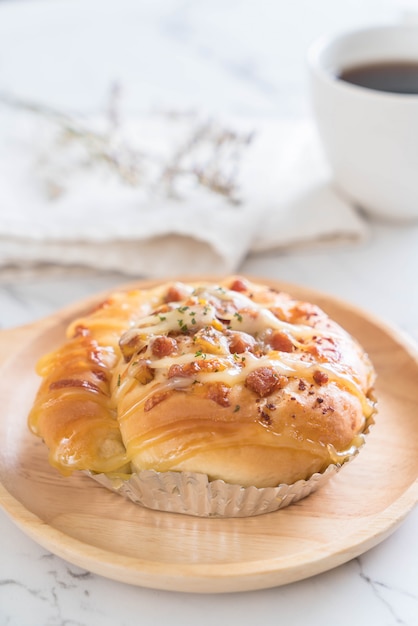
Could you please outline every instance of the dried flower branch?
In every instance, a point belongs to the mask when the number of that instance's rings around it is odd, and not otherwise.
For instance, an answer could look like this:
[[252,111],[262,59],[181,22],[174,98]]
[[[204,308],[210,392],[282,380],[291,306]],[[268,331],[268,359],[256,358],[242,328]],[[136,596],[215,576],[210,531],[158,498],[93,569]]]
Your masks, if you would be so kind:
[[[239,204],[240,200],[237,194],[238,189],[236,182],[239,168],[240,150],[252,142],[252,134],[242,135],[224,128],[213,121],[206,121],[194,128],[190,136],[184,144],[176,151],[171,160],[164,169],[161,176],[161,181],[165,184],[168,195],[175,196],[175,187],[176,177],[192,175],[200,185],[226,198],[233,204]],[[198,154],[205,144],[211,147],[204,158],[203,162],[199,161]]]
[[[100,131],[93,127],[91,120],[59,111],[50,107],[0,93],[0,102],[13,108],[31,112],[55,124],[59,132],[57,144],[62,150],[76,143],[84,150],[85,159],[78,165],[82,167],[104,165],[125,184],[135,187],[141,186],[170,198],[181,199],[185,195],[180,190],[184,181],[202,187],[236,205],[241,202],[238,192],[238,178],[240,162],[244,149],[252,142],[253,134],[240,134],[227,128],[212,120],[203,121],[195,114],[189,113],[181,119],[187,118],[187,138],[178,146],[174,146],[163,159],[137,146],[133,147],[123,135],[120,108],[120,86],[114,85],[110,92],[108,106],[104,116],[105,126]],[[66,191],[60,183],[49,176],[47,182],[48,195],[52,198],[57,197]],[[165,120],[175,124],[179,116],[165,113]],[[149,172],[151,168],[158,170],[152,181]]]
[[78,117],[57,110],[50,107],[29,101],[22,100],[9,95],[0,93],[0,102],[13,108],[28,111],[40,116],[56,124],[61,133],[58,140],[63,146],[68,141],[77,141],[82,144],[92,162],[102,162],[114,170],[123,182],[132,185],[137,185],[141,179],[141,163],[145,156],[138,151],[133,149],[128,145],[118,145],[114,138],[115,133],[110,130],[100,133],[87,126],[82,117]]

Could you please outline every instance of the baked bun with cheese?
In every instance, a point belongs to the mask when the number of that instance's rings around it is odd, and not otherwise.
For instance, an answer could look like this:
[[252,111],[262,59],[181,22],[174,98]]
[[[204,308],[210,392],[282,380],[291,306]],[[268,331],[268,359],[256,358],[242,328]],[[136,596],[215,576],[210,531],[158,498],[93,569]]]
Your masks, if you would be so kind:
[[[51,463],[65,474],[84,469],[98,480],[148,507],[198,514],[251,514],[280,507],[305,495],[321,484],[321,478],[340,467],[357,453],[376,412],[373,391],[375,376],[372,364],[359,343],[315,305],[293,299],[290,295],[241,277],[231,276],[221,281],[171,282],[148,288],[114,293],[93,311],[69,325],[67,341],[56,351],[42,358],[37,367],[43,380],[29,418],[30,429],[44,440],[49,449]],[[204,478],[210,500],[216,491],[221,502],[230,502],[238,488],[238,500],[227,513],[218,502],[215,509],[204,507],[194,491],[202,489],[196,478]],[[263,509],[245,507],[245,491],[260,490]]]

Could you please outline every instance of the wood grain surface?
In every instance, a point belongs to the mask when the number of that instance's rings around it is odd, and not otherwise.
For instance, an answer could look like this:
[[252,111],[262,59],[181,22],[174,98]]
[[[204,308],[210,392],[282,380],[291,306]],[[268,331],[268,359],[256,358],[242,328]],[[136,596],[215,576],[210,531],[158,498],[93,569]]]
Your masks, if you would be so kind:
[[[240,591],[271,587],[306,578],[344,563],[376,545],[396,529],[418,500],[418,359],[416,349],[408,339],[389,325],[346,303],[302,287],[250,277],[291,293],[294,297],[315,302],[357,338],[368,352],[377,370],[378,416],[361,453],[321,490],[298,503],[277,512],[245,519],[205,519],[144,509],[110,492],[82,474],[64,478],[48,465],[45,445],[30,433],[27,427],[27,416],[39,382],[34,370],[37,359],[63,341],[68,321],[106,296],[101,294],[71,306],[31,325],[0,332],[0,504],[20,528],[42,546],[70,562],[95,573],[131,584],[160,589],[207,593]],[[144,281],[136,285],[149,286],[157,281]]]

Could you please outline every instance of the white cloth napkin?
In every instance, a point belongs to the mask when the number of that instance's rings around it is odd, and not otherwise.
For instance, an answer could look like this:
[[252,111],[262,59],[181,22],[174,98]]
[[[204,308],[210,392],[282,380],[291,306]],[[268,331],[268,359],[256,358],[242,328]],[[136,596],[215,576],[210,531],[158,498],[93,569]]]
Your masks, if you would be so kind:
[[[123,182],[107,163],[91,161],[77,138],[64,141],[54,122],[28,111],[15,111],[0,105],[0,267],[13,265],[25,268],[42,263],[52,263],[64,266],[81,265],[104,270],[120,271],[129,275],[154,277],[178,274],[235,272],[248,254],[308,243],[361,238],[367,233],[365,225],[354,209],[332,189],[313,125],[308,121],[233,121],[231,126],[244,136],[254,133],[250,143],[239,148],[237,158],[232,149],[224,164],[232,176],[237,168],[236,184],[241,204],[231,204],[222,196],[197,184],[193,177],[182,176],[176,190],[180,198],[167,197],[156,183],[163,163],[185,142],[193,117],[156,114],[128,122],[117,136],[144,155],[143,181],[131,186]],[[208,145],[196,149],[186,165],[197,159],[201,166],[208,158]]]

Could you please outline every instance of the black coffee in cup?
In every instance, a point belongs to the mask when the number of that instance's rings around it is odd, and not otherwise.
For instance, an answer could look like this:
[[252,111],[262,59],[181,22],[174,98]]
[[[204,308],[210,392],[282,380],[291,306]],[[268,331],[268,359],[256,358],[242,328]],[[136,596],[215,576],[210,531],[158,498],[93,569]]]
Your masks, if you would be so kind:
[[320,139],[333,176],[333,183],[348,198],[370,216],[397,221],[418,220],[418,24],[396,24],[361,28],[317,40],[309,49],[308,56],[313,109]]
[[347,68],[341,71],[338,77],[342,80],[351,84],[370,89],[387,92],[402,94],[418,94],[418,62],[410,61],[385,61],[382,62],[358,65]]

